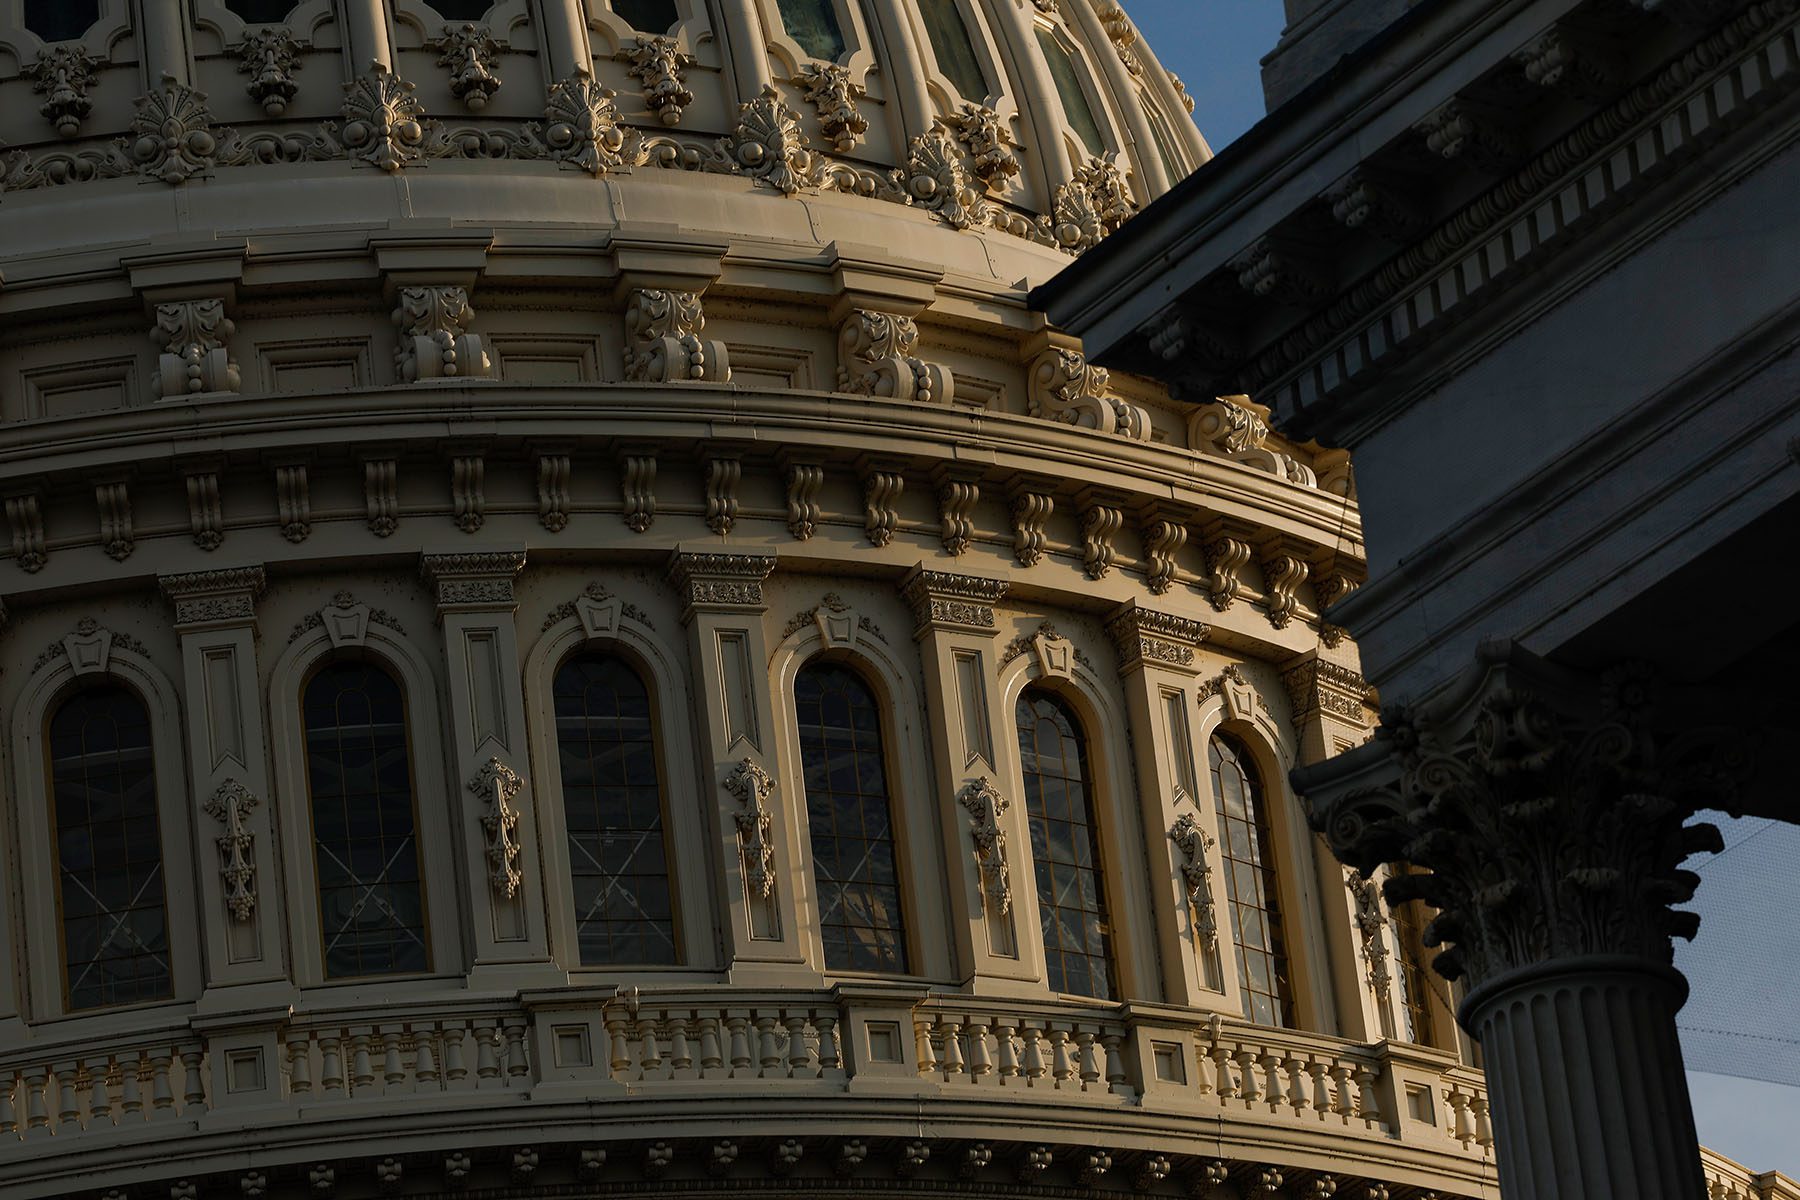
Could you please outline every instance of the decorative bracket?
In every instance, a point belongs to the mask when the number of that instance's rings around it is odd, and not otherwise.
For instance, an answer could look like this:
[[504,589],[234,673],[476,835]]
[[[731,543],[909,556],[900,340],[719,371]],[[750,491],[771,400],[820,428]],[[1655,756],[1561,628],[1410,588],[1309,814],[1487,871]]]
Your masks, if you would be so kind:
[[395,356],[401,382],[410,383],[425,379],[491,376],[491,364],[480,335],[465,332],[474,315],[464,287],[451,285],[417,285],[399,287],[392,319],[401,334]]
[[150,340],[161,348],[153,391],[164,400],[208,392],[237,392],[242,385],[238,364],[230,358],[225,342],[235,331],[234,323],[226,317],[222,298],[166,301],[155,305],[156,325],[150,330]]
[[656,383],[690,381],[729,382],[731,377],[727,349],[722,341],[700,338],[706,320],[698,293],[655,288],[633,289],[626,311],[627,346],[625,368],[628,381]]
[[965,784],[957,796],[958,803],[971,815],[970,828],[985,898],[992,903],[998,915],[1010,913],[1012,903],[1010,868],[1007,853],[1007,838],[1001,821],[1011,805],[986,775]]
[[910,317],[855,308],[840,330],[838,389],[845,393],[900,400],[948,404],[954,399],[954,376],[950,369],[917,356],[920,337],[915,320]]
[[1191,813],[1183,813],[1171,828],[1169,836],[1183,855],[1181,870],[1188,900],[1195,913],[1195,929],[1204,950],[1210,952],[1216,949],[1218,942],[1218,928],[1212,891],[1210,854],[1216,845],[1216,840],[1200,826]]
[[772,897],[775,890],[774,852],[772,838],[773,816],[766,802],[777,786],[770,775],[749,758],[743,758],[723,781],[727,792],[739,801],[743,809],[735,815],[745,882],[752,895],[765,899]]
[[230,779],[221,783],[204,804],[204,812],[225,825],[225,831],[215,839],[221,858],[220,872],[224,883],[226,907],[237,921],[248,921],[253,914],[257,901],[254,855],[254,835],[248,827],[248,815],[260,802],[241,781]]
[[489,758],[469,781],[468,789],[486,800],[487,807],[480,819],[487,838],[486,854],[490,867],[490,882],[495,892],[508,899],[515,897],[522,881],[520,865],[521,847],[518,837],[520,813],[512,802],[523,787],[524,780],[496,755]]
[[619,58],[628,63],[628,73],[640,81],[645,104],[663,125],[672,127],[680,123],[684,109],[694,101],[694,95],[684,84],[682,70],[696,61],[692,56],[682,52],[676,39],[664,36],[640,39],[634,48],[620,51]]
[[1143,441],[1149,439],[1148,416],[1144,409],[1107,395],[1111,375],[1104,369],[1090,365],[1080,349],[1052,346],[1039,354],[1031,370],[1029,398],[1033,416]]

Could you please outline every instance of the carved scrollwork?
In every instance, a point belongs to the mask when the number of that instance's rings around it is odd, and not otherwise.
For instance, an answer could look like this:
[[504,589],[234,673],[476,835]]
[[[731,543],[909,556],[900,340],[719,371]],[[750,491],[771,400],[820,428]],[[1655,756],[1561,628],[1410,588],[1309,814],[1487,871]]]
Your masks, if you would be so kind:
[[1074,179],[1056,188],[1052,209],[1053,231],[1057,244],[1074,253],[1086,252],[1125,223],[1135,211],[1136,206],[1118,169],[1109,162],[1096,158],[1076,170]]
[[1161,595],[1169,591],[1175,581],[1178,569],[1176,557],[1187,540],[1188,530],[1182,521],[1166,518],[1157,518],[1142,527],[1142,538],[1147,562],[1146,585],[1153,594]]
[[225,315],[223,301],[217,298],[162,302],[155,306],[156,324],[150,332],[151,341],[160,347],[158,374],[153,381],[153,393],[166,399],[190,394],[238,391],[242,383],[238,365],[229,355],[225,340],[235,332],[234,323]]
[[257,901],[254,853],[254,834],[248,827],[249,814],[260,801],[242,782],[234,779],[221,783],[204,803],[204,811],[225,826],[225,831],[215,839],[220,856],[220,872],[224,887],[226,907],[234,919],[247,922],[254,912]]
[[1045,526],[1054,509],[1054,497],[1048,492],[1021,490],[1013,496],[1011,506],[1014,535],[1014,554],[1021,566],[1032,567],[1042,560],[1047,540]]
[[948,554],[956,557],[966,553],[972,544],[974,530],[972,514],[980,495],[978,483],[972,479],[947,478],[940,481],[937,489],[941,526],[941,543]]
[[1012,148],[1010,135],[996,112],[984,106],[966,102],[956,112],[943,119],[970,154],[972,171],[990,191],[1003,191],[1008,181],[1020,174],[1020,163]]
[[216,550],[222,543],[224,536],[222,505],[218,472],[212,469],[200,469],[187,472],[186,481],[191,533],[195,545],[206,551]]
[[898,522],[898,503],[905,486],[904,476],[898,470],[884,469],[871,469],[864,475],[865,521],[865,533],[871,545],[880,548],[891,541]]
[[752,895],[764,899],[773,896],[776,884],[773,841],[773,817],[766,801],[777,788],[774,779],[751,759],[745,758],[738,763],[723,782],[727,792],[740,802],[741,809],[734,817],[739,839],[742,867],[746,886]]
[[538,455],[537,488],[540,525],[548,532],[559,533],[568,526],[571,499],[570,493],[571,457],[565,453],[547,453]]
[[35,91],[46,96],[38,111],[63,138],[74,138],[79,134],[81,125],[93,107],[87,92],[94,82],[96,64],[83,47],[74,43],[57,43],[40,50],[35,60],[22,72],[30,77]]
[[717,152],[727,156],[742,173],[788,196],[804,189],[821,186],[824,164],[808,147],[807,140],[799,124],[799,116],[772,86],[765,85],[760,95],[742,105],[730,136],[717,142]]
[[1189,443],[1204,453],[1259,469],[1301,486],[1317,487],[1317,478],[1312,469],[1291,455],[1270,446],[1269,410],[1245,396],[1220,397],[1196,409],[1189,419]]
[[1371,991],[1379,1002],[1385,1003],[1390,995],[1393,976],[1389,966],[1390,956],[1385,934],[1387,923],[1375,881],[1359,871],[1351,870],[1346,873],[1345,883],[1353,902],[1352,919],[1359,933],[1361,953],[1366,966],[1366,978]]
[[846,393],[929,403],[950,403],[954,395],[954,376],[947,367],[926,361],[917,355],[920,338],[916,323],[911,317],[859,309],[853,311],[840,330],[838,389]]
[[673,127],[680,123],[685,108],[694,102],[694,95],[683,82],[683,70],[697,61],[692,56],[682,52],[675,38],[661,36],[639,39],[635,46],[621,51],[618,57],[628,64],[629,73],[641,83],[644,103],[663,125]]
[[632,292],[625,318],[629,344],[626,354],[626,378],[631,381],[652,383],[690,381],[730,382],[730,370],[727,348],[721,340],[700,338],[706,320],[698,293],[640,287]]
[[410,383],[425,379],[490,376],[492,367],[480,335],[466,332],[475,315],[464,288],[450,285],[419,285],[399,287],[392,319],[400,334],[395,356],[400,381]]
[[822,511],[817,499],[824,482],[824,468],[815,464],[789,463],[785,475],[787,499],[787,524],[790,534],[798,540],[808,540],[815,534]]
[[128,152],[140,173],[176,186],[212,167],[219,142],[210,129],[212,118],[204,93],[171,81],[159,91],[152,91],[138,98],[132,122],[133,138],[127,141]]
[[1216,845],[1215,837],[1201,828],[1191,813],[1183,813],[1170,829],[1169,836],[1184,857],[1180,868],[1188,902],[1194,911],[1195,930],[1203,949],[1210,952],[1218,947],[1218,926],[1211,884],[1212,868],[1209,855]]
[[96,484],[96,504],[99,511],[99,530],[102,547],[109,557],[121,563],[135,551],[135,540],[128,483],[116,480]]
[[904,175],[906,194],[912,203],[936,214],[954,229],[965,229],[985,222],[988,205],[967,164],[963,148],[952,135],[940,125],[913,138],[910,144]]
[[1082,520],[1082,556],[1084,570],[1089,579],[1101,580],[1111,571],[1116,556],[1115,539],[1123,523],[1123,512],[1118,508],[1108,504],[1090,503],[1084,510]]
[[309,470],[304,463],[278,465],[275,469],[275,476],[278,507],[278,518],[283,538],[297,545],[311,535]]
[[642,162],[643,150],[639,134],[622,126],[613,91],[587,76],[578,75],[555,83],[549,89],[546,105],[546,123],[543,138],[548,158],[573,165],[596,177]]
[[1262,564],[1265,583],[1265,605],[1270,622],[1277,629],[1284,629],[1298,611],[1299,605],[1297,591],[1310,575],[1311,567],[1307,561],[1291,554],[1275,554],[1263,559]]
[[624,523],[635,533],[644,533],[651,527],[656,515],[655,483],[657,471],[657,461],[654,453],[628,453],[621,456],[620,469]]
[[484,801],[486,806],[480,818],[487,839],[486,854],[489,865],[489,882],[495,892],[506,899],[515,898],[523,878],[520,863],[522,849],[518,834],[521,815],[514,802],[525,781],[507,764],[496,756],[488,759],[468,782],[468,789]]
[[849,68],[837,63],[807,62],[795,82],[804,89],[804,99],[815,107],[823,134],[839,154],[852,152],[869,127],[868,121],[858,110],[857,101],[867,90],[853,79]]
[[1148,416],[1144,409],[1108,395],[1111,375],[1104,369],[1089,364],[1081,350],[1053,346],[1038,356],[1031,373],[1029,399],[1033,416],[1139,440],[1149,440]]
[[1235,601],[1241,584],[1241,572],[1252,556],[1253,548],[1248,542],[1236,537],[1222,534],[1209,538],[1203,547],[1208,575],[1202,583],[1209,601],[1216,610],[1222,612],[1229,610]]
[[344,120],[339,136],[349,155],[389,172],[398,171],[422,155],[435,124],[429,121],[414,94],[415,84],[400,79],[378,65],[371,73],[344,84],[345,98],[342,108]]
[[970,815],[970,831],[985,899],[1000,916],[1009,913],[1012,905],[1012,888],[1006,836],[1002,821],[1011,804],[986,775],[965,784],[958,793],[957,801]]
[[1102,3],[1096,6],[1099,19],[1121,62],[1132,75],[1141,75],[1143,67],[1135,51],[1138,35],[1129,17],[1116,3]]
[[237,47],[239,59],[238,70],[250,76],[245,88],[246,93],[261,106],[267,117],[283,116],[299,89],[293,73],[298,69],[301,45],[288,28],[276,25],[249,29]]
[[734,526],[739,507],[737,492],[742,472],[742,463],[738,458],[722,456],[707,459],[705,478],[705,522],[710,531],[721,537],[727,535]]
[[398,519],[397,465],[394,459],[369,459],[364,462],[364,484],[366,523],[371,533],[379,537],[387,537],[396,531]]
[[496,69],[501,47],[487,25],[466,22],[444,26],[439,35],[425,44],[440,53],[436,64],[450,72],[450,92],[470,112],[480,112],[502,85]]

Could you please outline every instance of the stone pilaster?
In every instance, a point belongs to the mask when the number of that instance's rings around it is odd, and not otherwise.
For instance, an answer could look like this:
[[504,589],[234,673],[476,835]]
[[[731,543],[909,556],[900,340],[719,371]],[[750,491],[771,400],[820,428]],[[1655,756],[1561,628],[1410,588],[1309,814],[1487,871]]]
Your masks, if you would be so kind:
[[474,974],[505,964],[550,961],[544,917],[543,882],[531,782],[515,613],[514,581],[527,560],[524,550],[428,553],[421,556],[421,574],[432,585],[445,656],[454,811],[460,814],[456,836],[464,864],[457,876],[466,883]]
[[1382,862],[1408,861],[1428,873],[1397,875],[1383,889],[1390,903],[1421,898],[1438,910],[1425,941],[1445,948],[1432,964],[1441,975],[1470,985],[1458,1019],[1484,1046],[1503,1194],[1562,1200],[1591,1200],[1617,1195],[1688,1200],[1705,1195],[1675,1026],[1686,985],[1672,968],[1671,936],[1693,937],[1698,918],[1670,907],[1691,898],[1699,877],[1678,867],[1687,854],[1720,847],[1716,829],[1683,824],[1700,807],[1730,807],[1732,755],[1703,753],[1691,729],[1675,742],[1657,735],[1650,685],[1626,669],[1599,676],[1567,672],[1506,643],[1489,643],[1468,675],[1419,711],[1393,711],[1370,746],[1294,773],[1314,823],[1341,859],[1366,873]]
[[702,750],[700,777],[712,797],[724,883],[721,921],[734,979],[748,981],[761,966],[806,962],[805,934],[797,918],[798,857],[782,832],[797,826],[780,818],[783,808],[804,802],[800,781],[780,778],[767,665],[770,656],[764,625],[766,609],[763,584],[778,563],[774,555],[677,551],[671,558],[668,575],[680,594],[695,683],[694,707]]
[[1198,702],[1197,648],[1211,633],[1207,624],[1129,602],[1112,612],[1105,626],[1116,647],[1131,728],[1140,802],[1148,843],[1148,862],[1166,1000],[1177,1004],[1235,1010],[1224,1002],[1219,918],[1222,914],[1213,891],[1218,856],[1212,811],[1203,806],[1192,714]]
[[196,830],[195,860],[199,867],[201,934],[208,999],[214,990],[281,980],[285,974],[281,944],[282,905],[276,865],[273,801],[267,770],[266,735],[256,659],[256,601],[266,582],[261,565],[160,576],[160,587],[174,606],[174,626],[180,641],[191,788],[190,803]]
[[1018,774],[1010,720],[998,684],[998,659],[994,639],[1000,628],[993,608],[1008,592],[1005,580],[926,569],[921,563],[901,581],[900,592],[912,608],[923,667],[945,861],[952,865],[950,900],[958,967],[975,991],[1007,989],[1042,977],[1042,950],[1030,917],[1033,889],[1022,797],[1008,794]]

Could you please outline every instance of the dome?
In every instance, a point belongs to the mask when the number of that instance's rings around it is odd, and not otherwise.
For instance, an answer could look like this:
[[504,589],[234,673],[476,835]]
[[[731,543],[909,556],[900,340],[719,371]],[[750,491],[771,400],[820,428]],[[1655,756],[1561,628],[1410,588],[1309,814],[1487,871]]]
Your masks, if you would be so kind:
[[1422,961],[1423,921],[1319,856],[1285,771],[1368,737],[1373,716],[1354,647],[1325,614],[1364,574],[1346,457],[1279,438],[1250,397],[1180,403],[1151,381],[1098,369],[1027,295],[1207,156],[1177,86],[1109,0],[301,0],[0,0],[0,725],[8,731],[0,842],[0,1193],[119,1200],[468,1194],[868,1194],[1474,1196],[1494,1191],[1484,1086]]

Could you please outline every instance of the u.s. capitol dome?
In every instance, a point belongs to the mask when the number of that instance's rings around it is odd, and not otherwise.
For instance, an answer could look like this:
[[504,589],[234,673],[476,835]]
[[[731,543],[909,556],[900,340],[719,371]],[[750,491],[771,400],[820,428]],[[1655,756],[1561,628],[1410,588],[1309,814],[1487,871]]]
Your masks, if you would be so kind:
[[[1353,646],[1319,614],[1364,574],[1345,456],[1281,441],[1248,399],[1190,401],[1092,365],[1025,295],[1207,159],[1184,92],[1110,0],[101,0],[0,0],[0,460],[4,771],[0,809],[0,1194],[131,1199],[713,1193],[1412,1198],[1495,1194],[1484,1086],[1420,957],[1421,922],[1319,850],[1285,784],[1286,769],[1361,742],[1373,720]],[[1156,349],[1187,354],[1178,318]]]

